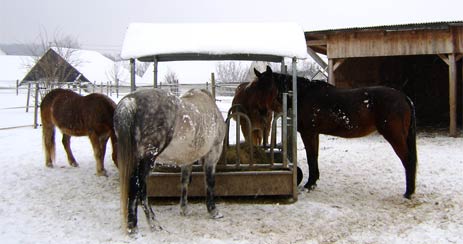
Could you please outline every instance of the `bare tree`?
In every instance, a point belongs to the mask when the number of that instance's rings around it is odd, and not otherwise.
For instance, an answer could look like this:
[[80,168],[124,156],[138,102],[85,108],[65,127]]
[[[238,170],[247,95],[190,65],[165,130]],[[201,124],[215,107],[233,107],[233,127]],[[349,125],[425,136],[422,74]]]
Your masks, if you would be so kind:
[[228,83],[238,83],[245,82],[249,71],[249,67],[241,62],[233,61],[229,61],[231,62],[218,62],[216,66],[217,78],[217,82]]
[[179,80],[176,73],[170,70],[168,70],[164,77],[164,83],[165,83],[170,87],[170,91],[174,93],[174,94],[178,94],[179,92]]
[[[58,82],[67,81],[75,72],[75,70],[69,68],[68,63],[75,68],[80,65],[81,61],[76,53],[80,45],[78,44],[77,38],[67,35],[63,35],[57,31],[54,33],[53,37],[49,37],[46,31],[42,30],[38,37],[38,45],[31,45],[30,50],[34,57],[31,63],[25,64],[26,68],[30,69],[37,65],[36,69],[40,74],[34,77],[40,77],[41,86],[49,88],[60,83]],[[58,57],[49,50],[51,49],[62,58]]]

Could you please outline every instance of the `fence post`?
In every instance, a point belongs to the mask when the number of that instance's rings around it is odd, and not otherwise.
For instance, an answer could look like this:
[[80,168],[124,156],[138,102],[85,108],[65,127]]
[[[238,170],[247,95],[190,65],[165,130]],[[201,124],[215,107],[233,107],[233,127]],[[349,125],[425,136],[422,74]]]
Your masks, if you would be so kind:
[[39,82],[36,82],[35,87],[35,96],[34,113],[34,128],[35,130],[38,126],[38,97],[39,91],[38,93],[39,87]]
[[28,112],[29,108],[30,98],[31,82],[29,82],[28,85],[27,99],[26,104],[26,112]]
[[16,94],[18,97],[19,91],[19,80],[16,80]]
[[215,101],[216,97],[216,92],[215,88],[216,89],[215,79],[215,75],[212,71],[211,76],[211,90],[212,96],[214,99]]

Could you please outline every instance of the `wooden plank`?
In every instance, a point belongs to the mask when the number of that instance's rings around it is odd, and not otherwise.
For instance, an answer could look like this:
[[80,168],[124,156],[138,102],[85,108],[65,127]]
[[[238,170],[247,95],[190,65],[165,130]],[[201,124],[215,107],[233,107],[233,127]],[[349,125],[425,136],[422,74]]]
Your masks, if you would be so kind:
[[[293,172],[289,170],[279,170],[277,171],[257,171],[235,172],[220,172],[216,173],[215,195],[218,196],[286,196],[293,197]],[[179,197],[181,186],[179,173],[156,173],[149,174],[147,185],[147,194],[151,197]],[[205,196],[205,181],[203,172],[192,172],[192,181],[189,188],[189,196]]]

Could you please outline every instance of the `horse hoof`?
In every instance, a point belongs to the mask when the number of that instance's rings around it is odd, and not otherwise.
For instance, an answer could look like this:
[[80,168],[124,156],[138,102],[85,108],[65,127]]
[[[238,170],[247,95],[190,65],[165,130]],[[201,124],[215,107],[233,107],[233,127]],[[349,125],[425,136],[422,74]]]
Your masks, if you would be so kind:
[[129,236],[134,237],[138,232],[138,228],[136,227],[132,227],[134,228],[127,228],[127,232]]
[[406,198],[410,200],[411,200],[412,196],[412,194],[406,193],[402,196],[404,196],[404,198]]
[[106,170],[101,170],[103,171],[98,171],[97,174],[97,176],[103,176],[107,177],[108,176]]
[[153,232],[158,231],[162,231],[163,229],[161,225],[157,223],[155,224],[154,224],[150,226],[150,230]]
[[75,167],[79,167],[79,164],[76,162],[72,162],[71,161],[70,166]]
[[53,168],[53,164],[51,163],[46,163],[46,167],[51,168]]
[[314,190],[315,189],[317,185],[315,184],[308,184],[308,183],[303,187],[305,188],[309,191]]
[[218,210],[214,210],[210,212],[210,218],[213,219],[219,219],[224,217]]
[[191,209],[187,207],[181,207],[180,214],[182,216],[187,216],[191,214]]

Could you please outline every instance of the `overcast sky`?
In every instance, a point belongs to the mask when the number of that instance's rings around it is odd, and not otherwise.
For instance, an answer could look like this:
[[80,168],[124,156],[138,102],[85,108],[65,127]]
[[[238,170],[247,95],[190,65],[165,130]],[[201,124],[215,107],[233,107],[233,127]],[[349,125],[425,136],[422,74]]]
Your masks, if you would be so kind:
[[126,28],[130,22],[265,22],[292,21],[299,23],[306,30],[315,30],[359,26],[383,25],[440,21],[463,20],[463,0],[385,0],[381,1],[367,0],[236,0],[229,1],[215,0],[84,0],[71,1],[65,0],[0,0],[0,43],[4,44],[13,43],[28,43],[36,41],[41,33],[46,32],[48,36],[53,36],[55,32],[75,37],[83,48],[103,51],[110,50],[120,50],[123,40]]
[[[77,40],[81,48],[116,54],[120,52],[127,26],[133,22],[191,23],[206,22],[297,22],[306,31],[351,27],[358,27],[443,21],[463,21],[463,0],[289,0],[233,0],[229,1],[219,0],[72,0],[0,0],[0,44],[9,44],[13,43],[26,44],[40,41],[40,37],[46,35],[50,39],[56,36],[70,36]],[[172,70],[177,74],[181,83],[197,83],[207,81],[216,64],[209,62],[193,65],[177,62],[160,63],[160,70]],[[189,41],[186,35],[184,41]]]

